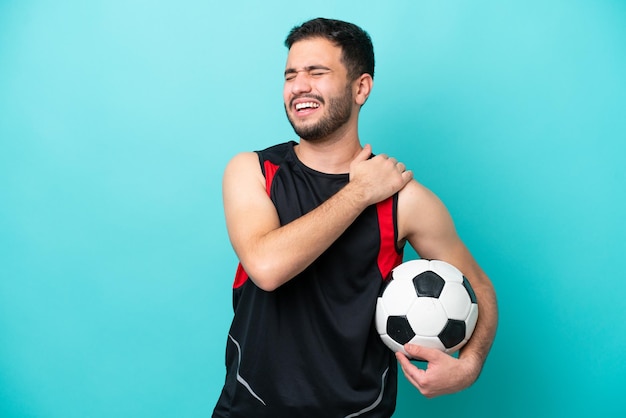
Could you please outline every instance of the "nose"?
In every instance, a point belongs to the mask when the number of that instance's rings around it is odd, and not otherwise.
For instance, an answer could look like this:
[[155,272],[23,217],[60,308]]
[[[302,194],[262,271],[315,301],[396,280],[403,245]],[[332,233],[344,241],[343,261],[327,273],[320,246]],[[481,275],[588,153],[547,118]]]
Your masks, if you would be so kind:
[[298,72],[292,80],[290,81],[291,85],[291,90],[292,94],[297,96],[301,94],[311,92],[311,85],[310,80],[306,72]]

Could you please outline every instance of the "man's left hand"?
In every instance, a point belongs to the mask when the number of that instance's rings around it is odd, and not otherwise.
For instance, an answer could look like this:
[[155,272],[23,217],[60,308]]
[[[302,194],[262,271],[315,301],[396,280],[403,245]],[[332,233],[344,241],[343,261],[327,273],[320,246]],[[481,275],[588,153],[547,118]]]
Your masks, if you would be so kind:
[[412,358],[424,360],[428,363],[426,369],[417,368],[402,352],[397,352],[396,356],[407,379],[412,384],[427,398],[431,398],[460,391],[470,386],[478,377],[482,366],[471,357],[456,358],[436,349],[411,344],[407,344],[403,347]]

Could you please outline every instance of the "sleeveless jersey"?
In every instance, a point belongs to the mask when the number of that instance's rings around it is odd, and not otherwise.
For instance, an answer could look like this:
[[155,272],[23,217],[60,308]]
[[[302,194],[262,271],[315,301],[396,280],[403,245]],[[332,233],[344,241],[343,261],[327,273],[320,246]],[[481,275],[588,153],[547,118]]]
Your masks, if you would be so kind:
[[[397,363],[394,355],[381,341],[373,324],[376,300],[384,280],[392,269],[402,261],[402,249],[397,246],[397,194],[382,202],[368,207],[338,239],[304,271],[274,291],[266,292],[257,287],[239,264],[233,288],[234,316],[227,340],[226,355],[226,381],[212,417],[276,418],[390,417],[395,409],[397,385]],[[288,142],[257,152],[269,195],[277,210],[282,226],[316,208],[348,183],[349,174],[330,175],[313,170],[300,163],[294,151],[295,142]]]

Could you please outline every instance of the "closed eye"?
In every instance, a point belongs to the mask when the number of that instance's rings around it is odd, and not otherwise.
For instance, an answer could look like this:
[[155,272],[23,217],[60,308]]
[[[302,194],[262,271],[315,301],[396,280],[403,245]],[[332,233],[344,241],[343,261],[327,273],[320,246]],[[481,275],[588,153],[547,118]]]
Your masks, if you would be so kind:
[[310,74],[311,76],[318,77],[329,73],[331,71],[316,70],[315,71],[311,71]]
[[314,77],[320,77],[330,73],[332,69],[322,66],[314,65],[316,66],[309,66],[299,70],[293,69],[289,69],[285,70],[284,76],[286,81],[294,80],[299,72],[306,72],[309,76]]

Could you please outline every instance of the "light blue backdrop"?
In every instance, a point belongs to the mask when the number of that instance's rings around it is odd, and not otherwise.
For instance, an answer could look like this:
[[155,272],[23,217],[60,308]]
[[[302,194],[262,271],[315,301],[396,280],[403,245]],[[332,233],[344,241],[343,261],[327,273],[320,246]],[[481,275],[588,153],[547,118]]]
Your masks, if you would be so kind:
[[413,169],[417,178],[443,198],[456,221],[459,232],[493,280],[499,295],[501,323],[494,349],[477,384],[462,393],[432,400],[423,398],[401,378],[397,417],[531,417],[624,416],[626,321],[624,268],[626,195],[626,3],[618,0],[445,1],[407,0],[367,4],[361,1],[266,2],[166,1],[0,1],[0,417],[207,417],[224,380],[223,350],[231,313],[231,287],[236,261],[225,232],[219,184],[225,163],[236,153],[294,138],[282,110],[282,73],[286,55],[282,40],[292,26],[317,15],[345,19],[362,25],[373,36],[378,62],[374,93],[362,112],[361,138],[376,150],[397,156]]

